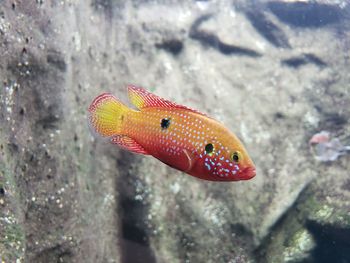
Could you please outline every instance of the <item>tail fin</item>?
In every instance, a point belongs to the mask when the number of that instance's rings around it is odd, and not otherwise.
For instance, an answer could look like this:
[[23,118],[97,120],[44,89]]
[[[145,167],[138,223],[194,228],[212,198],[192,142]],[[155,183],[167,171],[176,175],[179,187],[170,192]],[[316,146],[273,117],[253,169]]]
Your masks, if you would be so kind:
[[120,134],[121,132],[123,120],[126,112],[129,111],[129,108],[123,104],[116,98],[111,94],[107,93],[103,93],[94,99],[89,108],[89,122],[93,129],[99,134],[104,137],[107,137]]

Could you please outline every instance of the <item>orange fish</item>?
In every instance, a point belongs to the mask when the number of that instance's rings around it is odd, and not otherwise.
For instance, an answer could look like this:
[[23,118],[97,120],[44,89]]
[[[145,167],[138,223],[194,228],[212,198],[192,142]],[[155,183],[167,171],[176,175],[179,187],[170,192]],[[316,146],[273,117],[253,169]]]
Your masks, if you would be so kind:
[[133,86],[128,86],[128,94],[130,100],[139,110],[130,109],[109,93],[104,93],[94,99],[89,108],[89,120],[92,127],[101,136],[110,138],[111,142],[133,152],[153,156],[169,166],[199,178],[212,181],[233,181],[250,179],[256,175],[255,167],[246,150],[238,138],[223,125],[217,121],[198,111],[174,103],[159,97],[141,88]]

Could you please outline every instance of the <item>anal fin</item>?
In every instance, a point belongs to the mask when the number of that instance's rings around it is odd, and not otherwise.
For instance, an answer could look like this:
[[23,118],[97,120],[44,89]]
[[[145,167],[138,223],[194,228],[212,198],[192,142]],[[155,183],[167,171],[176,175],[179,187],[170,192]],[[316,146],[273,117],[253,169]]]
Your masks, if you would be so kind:
[[127,136],[122,135],[112,136],[111,142],[114,144],[116,144],[125,149],[135,153],[149,155],[149,153],[138,143],[133,139]]

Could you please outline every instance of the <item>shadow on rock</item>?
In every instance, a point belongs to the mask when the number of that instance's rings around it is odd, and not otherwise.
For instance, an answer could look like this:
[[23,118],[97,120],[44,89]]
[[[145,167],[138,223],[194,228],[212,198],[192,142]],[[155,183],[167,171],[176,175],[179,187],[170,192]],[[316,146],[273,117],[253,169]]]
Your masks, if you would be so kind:
[[133,163],[141,158],[131,153],[123,151],[117,162],[117,167],[120,171],[120,175],[118,179],[116,188],[119,195],[119,201],[117,209],[119,216],[121,231],[121,254],[122,262],[133,262],[137,263],[140,262],[156,262],[153,251],[149,243],[149,234],[147,231],[146,219],[148,212],[149,206],[145,200],[140,198],[134,199],[138,190],[137,187],[143,184],[138,177],[136,177],[134,172]]
[[340,22],[344,16],[343,10],[337,5],[324,4],[312,2],[300,2],[302,1],[290,2],[272,1],[267,4],[272,13],[276,15],[278,19],[287,24],[297,27],[323,27],[335,23]]
[[191,27],[189,35],[192,39],[199,41],[203,46],[211,47],[225,55],[236,55],[252,57],[254,58],[262,56],[260,53],[248,48],[242,47],[235,45],[222,42],[219,37],[212,33],[198,29],[202,23],[206,21],[212,17],[211,15],[204,15],[195,20]]

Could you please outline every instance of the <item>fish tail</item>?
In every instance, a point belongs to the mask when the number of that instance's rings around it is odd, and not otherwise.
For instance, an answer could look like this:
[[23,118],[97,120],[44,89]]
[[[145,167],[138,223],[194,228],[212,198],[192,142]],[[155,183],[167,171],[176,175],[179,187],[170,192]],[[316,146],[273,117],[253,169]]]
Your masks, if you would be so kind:
[[103,93],[94,99],[89,108],[89,122],[91,127],[99,134],[104,137],[108,137],[121,134],[122,130],[123,122],[125,115],[130,109],[119,101],[116,97],[109,93]]

